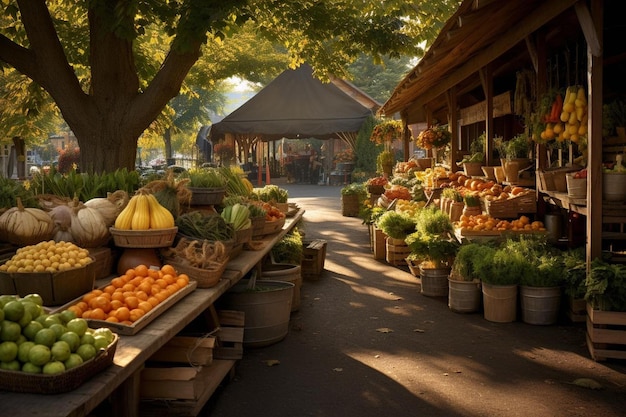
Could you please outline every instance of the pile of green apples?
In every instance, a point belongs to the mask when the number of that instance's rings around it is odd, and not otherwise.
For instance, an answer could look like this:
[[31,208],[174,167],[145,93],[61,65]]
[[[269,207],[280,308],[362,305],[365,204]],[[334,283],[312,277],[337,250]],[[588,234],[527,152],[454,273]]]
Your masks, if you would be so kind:
[[86,320],[76,317],[74,312],[67,310],[51,313],[44,311],[42,298],[37,294],[30,294],[23,297],[12,295],[0,295],[0,370],[21,371],[33,374],[58,374],[78,366],[95,357],[101,349],[106,349],[114,341],[115,335],[109,328],[90,329]]

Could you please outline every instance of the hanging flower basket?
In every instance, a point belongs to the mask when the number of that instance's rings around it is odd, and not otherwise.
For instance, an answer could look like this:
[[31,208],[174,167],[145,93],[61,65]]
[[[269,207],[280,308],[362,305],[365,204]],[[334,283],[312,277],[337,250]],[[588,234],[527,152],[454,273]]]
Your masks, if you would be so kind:
[[451,132],[449,132],[446,126],[436,126],[427,129],[421,132],[415,141],[415,144],[419,147],[428,150],[433,149],[437,149],[442,148],[449,144],[451,140]]

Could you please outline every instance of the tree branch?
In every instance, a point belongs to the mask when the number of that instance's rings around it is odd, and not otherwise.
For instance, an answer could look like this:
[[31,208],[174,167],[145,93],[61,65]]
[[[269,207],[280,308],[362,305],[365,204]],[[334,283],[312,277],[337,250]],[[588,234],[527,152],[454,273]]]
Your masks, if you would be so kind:
[[17,0],[25,29],[31,46],[30,53],[33,61],[32,65],[24,66],[19,70],[37,82],[50,94],[61,109],[76,107],[82,108],[83,115],[86,109],[86,96],[82,90],[76,75],[67,60],[55,29],[48,9],[45,0]]
[[197,41],[194,45],[190,45],[186,53],[180,53],[170,50],[161,68],[148,86],[143,94],[139,94],[133,102],[132,107],[132,113],[128,116],[134,121],[133,125],[146,126],[159,115],[166,104],[174,97],[178,95],[181,86],[189,71],[198,60],[202,43],[201,41]]
[[27,49],[17,44],[0,34],[0,59],[14,67],[18,71],[31,77],[34,81],[38,82],[39,75],[37,69],[35,58],[33,53]]

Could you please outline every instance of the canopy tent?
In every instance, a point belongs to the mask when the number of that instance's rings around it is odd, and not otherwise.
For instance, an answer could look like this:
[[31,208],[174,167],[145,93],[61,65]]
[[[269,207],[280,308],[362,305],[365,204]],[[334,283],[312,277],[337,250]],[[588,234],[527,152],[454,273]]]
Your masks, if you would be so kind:
[[246,136],[265,141],[299,137],[304,138],[311,137],[322,139],[336,137],[343,132],[358,132],[367,117],[374,114],[376,109],[366,107],[356,99],[347,94],[333,83],[324,83],[313,76],[312,68],[305,63],[295,70],[286,70],[249,100],[219,122],[212,125],[209,135],[213,142],[231,133],[237,137]]

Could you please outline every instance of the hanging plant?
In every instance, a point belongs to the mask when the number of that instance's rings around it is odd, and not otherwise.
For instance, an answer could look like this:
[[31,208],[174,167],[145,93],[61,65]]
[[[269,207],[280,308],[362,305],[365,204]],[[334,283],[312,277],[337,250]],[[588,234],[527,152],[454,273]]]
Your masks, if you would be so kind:
[[447,126],[435,126],[425,130],[420,133],[414,143],[419,147],[428,150],[435,148],[436,149],[443,148],[451,142],[451,132],[448,131]]
[[398,120],[388,120],[380,123],[375,126],[372,132],[370,139],[373,142],[377,144],[391,144],[394,140],[402,138],[404,128],[402,122]]

